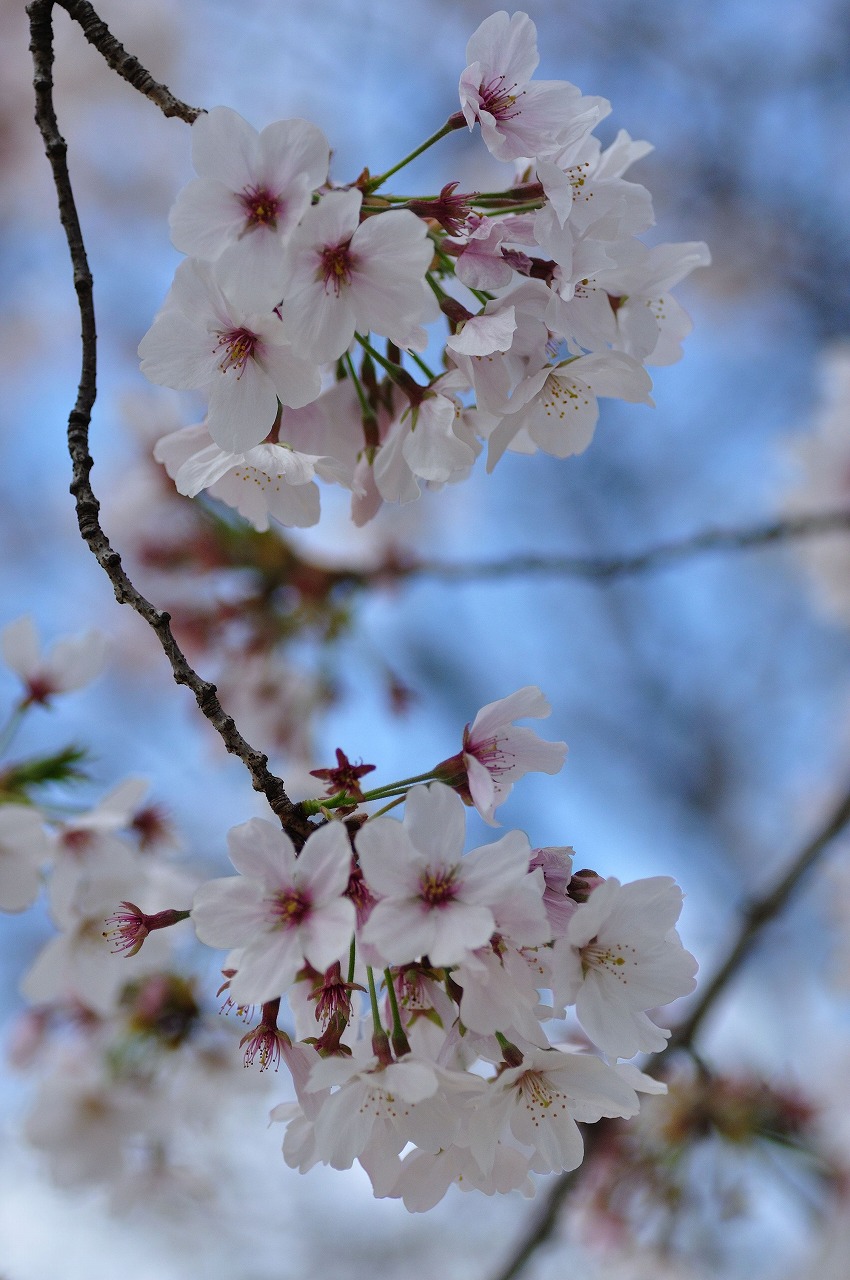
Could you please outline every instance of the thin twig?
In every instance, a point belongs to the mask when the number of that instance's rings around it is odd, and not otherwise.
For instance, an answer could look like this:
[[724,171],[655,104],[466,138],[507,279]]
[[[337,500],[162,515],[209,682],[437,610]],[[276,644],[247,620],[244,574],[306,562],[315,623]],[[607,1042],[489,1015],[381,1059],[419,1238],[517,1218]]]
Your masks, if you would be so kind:
[[[839,800],[819,830],[799,851],[775,885],[745,909],[735,938],[713,978],[704,988],[686,1020],[675,1029],[666,1050],[651,1056],[641,1069],[652,1075],[664,1061],[666,1052],[673,1048],[688,1050],[706,1017],[761,937],[765,927],[779,915],[804,878],[813,868],[828,845],[850,823],[850,788]],[[558,1225],[562,1205],[576,1185],[582,1169],[575,1170],[562,1174],[550,1184],[545,1195],[503,1268],[494,1276],[493,1280],[516,1280],[536,1253],[553,1235]],[[586,1161],[605,1138],[605,1121],[584,1130]]]
[[470,581],[534,575],[569,576],[602,583],[655,570],[706,552],[757,548],[772,544],[850,530],[850,510],[794,516],[750,527],[704,530],[680,539],[659,544],[635,553],[607,556],[557,555],[515,555],[500,560],[455,562],[432,559],[400,558],[373,571],[351,570],[352,581],[386,580],[394,582],[415,577],[430,577],[448,581]]
[[[112,34],[87,0],[55,0],[80,26],[85,37],[98,51],[112,69],[138,91],[156,104],[166,117],[178,117],[190,125],[203,112],[202,108],[193,107],[176,98],[165,85],[157,82],[135,57],[129,54]],[[50,22],[50,5],[36,2],[28,7],[32,16],[37,8],[45,9]]]
[[191,688],[200,709],[220,735],[227,750],[241,759],[251,775],[254,788],[263,793],[289,835],[301,843],[313,828],[300,809],[289,800],[282,780],[267,770],[268,757],[248,744],[218,700],[215,686],[198,676],[172,635],[169,613],[160,611],[137,590],[122,567],[121,558],[111,546],[99,523],[99,504],[89,480],[93,462],[89,447],[88,431],[96,393],[97,342],[92,279],[66,161],[66,143],[60,134],[53,104],[53,40],[52,11],[55,3],[62,3],[72,17],[80,21],[87,36],[116,70],[164,111],[191,120],[199,113],[179,102],[120,47],[88,4],[73,0],[35,0],[28,8],[35,73],[36,118],[53,172],[61,220],[69,248],[81,320],[81,373],[75,405],[68,418],[68,444],[73,470],[71,492],[75,498],[80,533],[111,581],[118,603],[128,604],[153,628],[170,663],[175,682]]

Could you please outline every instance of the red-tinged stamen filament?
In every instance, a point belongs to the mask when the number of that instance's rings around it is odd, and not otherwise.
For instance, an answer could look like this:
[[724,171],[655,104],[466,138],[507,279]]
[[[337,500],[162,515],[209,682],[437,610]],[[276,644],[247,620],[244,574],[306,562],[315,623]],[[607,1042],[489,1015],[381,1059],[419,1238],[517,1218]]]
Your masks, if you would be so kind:
[[323,281],[326,293],[332,290],[338,297],[342,286],[350,284],[351,279],[352,259],[349,250],[350,241],[334,246],[328,246],[322,252],[318,278]]
[[275,231],[277,224],[277,218],[281,210],[281,202],[279,197],[265,187],[259,186],[245,187],[238,197],[246,213],[246,233],[259,227],[268,227]]
[[225,351],[218,366],[224,374],[234,367],[238,369],[237,378],[241,377],[249,360],[253,358],[259,340],[257,335],[243,328],[238,328],[225,332],[219,332],[219,339],[215,351]]

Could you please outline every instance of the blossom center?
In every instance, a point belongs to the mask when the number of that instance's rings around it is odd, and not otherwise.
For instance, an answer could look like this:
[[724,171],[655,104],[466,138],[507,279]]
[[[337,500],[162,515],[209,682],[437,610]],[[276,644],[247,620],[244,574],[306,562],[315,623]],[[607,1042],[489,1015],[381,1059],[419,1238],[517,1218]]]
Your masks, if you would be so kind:
[[429,868],[420,878],[419,893],[420,898],[431,907],[441,907],[446,905],[455,898],[458,890],[456,882],[457,868],[445,868],[441,867],[433,870]]
[[311,903],[308,896],[293,889],[286,889],[276,893],[272,901],[271,912],[273,923],[279,927],[286,928],[297,927],[310,912]]
[[535,1071],[529,1071],[522,1076],[518,1083],[520,1092],[527,1104],[545,1109],[549,1107],[558,1094],[545,1074]]
[[600,943],[597,938],[593,938],[581,951],[582,964],[585,972],[592,968],[600,969],[611,975],[624,984],[628,983],[627,971],[631,967],[635,967],[637,960],[636,948],[621,943],[607,944]]
[[338,296],[343,285],[349,285],[351,281],[351,272],[353,264],[352,257],[349,250],[350,240],[338,245],[325,247],[321,255],[321,262],[318,274],[318,278],[322,280],[326,293],[332,290]]
[[259,227],[268,227],[272,230],[276,229],[278,215],[281,210],[281,200],[264,186],[245,187],[238,197],[246,213],[246,222],[245,231],[249,231]]
[[518,87],[516,83],[506,86],[504,76],[499,76],[486,84],[482,85],[480,91],[480,106],[497,120],[502,121],[517,117],[520,113],[520,108],[516,107],[517,99],[523,95],[516,92]]
[[466,750],[472,755],[493,775],[498,775],[511,769],[514,762],[514,757],[505,752],[503,748],[504,739],[494,737],[472,744],[466,743]]
[[241,377],[248,363],[254,356],[259,340],[258,335],[242,327],[227,331],[219,331],[219,339],[214,352],[222,352],[222,357],[219,363],[219,368],[224,374],[233,368],[238,369],[237,378]]

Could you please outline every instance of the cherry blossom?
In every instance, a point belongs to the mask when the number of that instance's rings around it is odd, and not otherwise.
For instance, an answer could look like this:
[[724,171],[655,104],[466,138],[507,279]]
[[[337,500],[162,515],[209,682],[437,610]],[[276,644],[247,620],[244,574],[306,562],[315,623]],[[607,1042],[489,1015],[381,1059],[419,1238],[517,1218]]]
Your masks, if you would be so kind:
[[658,876],[623,885],[613,876],[596,887],[587,901],[576,908],[563,937],[556,942],[553,961],[555,999],[574,1005],[580,1022],[598,1048],[614,1057],[631,1058],[638,1052],[653,1052],[664,1048],[670,1032],[652,1022],[645,1011],[690,993],[695,987],[696,959],[685,950],[674,927],[682,907],[682,891],[670,877]]
[[420,324],[436,317],[436,304],[423,278],[433,254],[424,223],[408,210],[391,211],[359,221],[363,194],[354,189],[330,192],[307,211],[288,245],[289,265],[282,316],[286,334],[297,350],[306,358],[322,361],[335,360],[347,350],[356,332],[384,334],[402,347],[421,347],[426,345]]
[[204,391],[209,398],[207,425],[211,438],[222,450],[238,453],[260,444],[274,428],[280,403],[298,408],[317,398],[322,387],[317,359],[303,359],[288,345],[280,319],[270,310],[261,313],[234,264],[206,263],[189,259],[179,266],[167,301],[140,344],[141,369],[152,382],[177,389]]
[[43,818],[38,810],[29,806],[17,804],[2,804],[0,808],[0,909],[11,912],[21,911],[30,906],[38,896],[41,884],[41,870],[52,854],[53,843],[45,830]]
[[317,523],[320,516],[320,494],[314,480],[316,476],[351,487],[354,479],[341,462],[296,451],[283,444],[261,443],[240,453],[227,452],[211,441],[208,430],[203,426],[194,426],[164,437],[155,445],[154,458],[165,465],[179,492],[192,498],[206,488],[215,497],[234,508],[258,531],[268,530],[270,517],[285,527],[307,527]]
[[207,882],[196,892],[191,916],[200,940],[213,947],[238,948],[233,965],[238,971],[231,981],[229,994],[237,1003],[264,1002],[284,994],[306,961],[322,972],[347,949],[355,926],[355,908],[343,895],[348,884],[351,856],[347,833],[340,823],[331,823],[311,834],[298,858],[288,835],[261,819],[254,819],[230,831],[228,839],[231,859],[240,875]]
[[356,837],[356,846],[368,884],[380,898],[362,932],[363,942],[374,945],[388,964],[400,963],[427,954],[434,965],[454,964],[489,939],[495,927],[494,904],[522,884],[527,873],[529,851],[526,837],[521,832],[510,832],[498,842],[463,854],[465,823],[463,804],[451,790],[440,782],[408,792],[403,823],[391,818],[377,818],[366,824]]
[[330,145],[315,124],[299,119],[277,121],[258,133],[237,112],[221,105],[199,116],[192,128],[192,158],[198,177],[182,189],[169,217],[173,242],[178,249],[196,258],[214,260],[228,250],[235,257],[248,285],[259,297],[268,292],[272,307],[280,298],[284,270],[283,241],[294,228],[309,205],[311,192],[327,179]]
[[91,630],[77,637],[70,637],[57,641],[47,653],[41,654],[36,627],[31,617],[25,616],[7,625],[0,634],[3,658],[7,666],[19,676],[25,685],[27,703],[47,703],[54,695],[79,689],[89,683],[100,673],[105,659],[106,639],[101,632]]
[[583,1142],[576,1121],[594,1122],[603,1117],[630,1117],[637,1113],[639,1104],[636,1092],[614,1069],[595,1057],[553,1049],[524,1049],[522,1065],[504,1068],[479,1102],[472,1123],[471,1149],[483,1170],[489,1170],[495,1161],[498,1139],[508,1132],[520,1145],[534,1152],[531,1167],[537,1173],[565,1171],[578,1167],[583,1157]]
[[466,51],[468,65],[461,75],[459,87],[461,109],[471,131],[477,119],[486,146],[497,159],[509,161],[522,157],[545,155],[557,150],[565,134],[577,126],[586,133],[591,130],[602,114],[598,100],[584,100],[575,86],[563,81],[530,82],[539,60],[535,25],[527,14],[501,11],[484,20],[469,40]]
[[526,686],[513,694],[484,706],[464,732],[462,753],[438,765],[439,775],[463,793],[490,825],[495,825],[494,810],[506,800],[516,780],[533,770],[555,775],[563,766],[567,751],[567,743],[542,740],[533,730],[513,725],[515,719],[547,717],[551,712],[551,706],[537,686]]

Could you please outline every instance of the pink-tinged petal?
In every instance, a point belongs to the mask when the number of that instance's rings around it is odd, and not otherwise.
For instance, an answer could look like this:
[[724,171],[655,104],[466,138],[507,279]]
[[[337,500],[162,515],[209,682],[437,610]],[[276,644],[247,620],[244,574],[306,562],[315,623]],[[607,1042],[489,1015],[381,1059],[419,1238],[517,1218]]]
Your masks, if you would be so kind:
[[293,296],[287,299],[282,313],[287,337],[304,359],[311,359],[321,363],[336,359],[346,351],[353,339],[356,327],[355,314],[349,288],[342,286],[338,295],[332,288],[326,289],[322,281],[312,280],[309,285]]
[[450,350],[473,356],[486,356],[496,351],[505,352],[511,347],[517,327],[516,312],[514,307],[507,307],[493,314],[482,314],[467,321],[459,333],[449,338],[446,344]]
[[531,438],[540,449],[554,457],[564,458],[584,453],[592,440],[599,415],[598,402],[590,387],[573,377],[550,375],[541,393],[523,414],[523,423]]
[[590,386],[595,395],[613,397],[635,403],[644,403],[652,406],[653,402],[649,394],[652,388],[651,378],[638,360],[622,352],[609,351],[596,353],[581,357],[556,372],[557,377],[575,377]]
[[619,886],[617,893],[611,895],[610,908],[600,932],[605,941],[616,933],[627,931],[631,934],[639,933],[640,938],[655,942],[664,938],[676,924],[681,913],[684,896],[680,887],[672,877],[655,875]]
[[292,885],[296,862],[294,846],[285,832],[266,820],[254,818],[233,828],[228,833],[228,847],[231,861],[236,869],[244,876],[258,881],[268,889]]
[[513,694],[486,705],[477,714],[470,729],[469,740],[471,744],[493,737],[514,720],[524,718],[546,718],[551,712],[551,705],[537,686],[524,686]]
[[277,414],[278,404],[277,393],[270,377],[260,368],[255,360],[249,358],[238,374],[234,367],[221,372],[209,386],[208,428],[213,441],[221,448],[232,453],[243,453],[260,443],[271,431]]
[[341,822],[332,822],[310,835],[295,865],[295,883],[300,889],[309,887],[313,903],[317,905],[343,894],[347,886],[351,869],[352,857],[350,842],[347,831]]
[[[242,305],[247,312],[269,312],[281,302],[284,292],[286,273],[286,264],[283,246],[278,232],[270,227],[259,226],[248,231],[239,238],[233,237],[222,249],[216,263],[216,270],[220,272],[229,296]],[[234,287],[230,281],[237,281]]]
[[592,938],[596,937],[612,910],[622,887],[616,877],[610,877],[596,887],[586,903],[580,904],[569,923],[566,936],[570,944],[579,949],[585,946]]
[[0,846],[0,910],[7,912],[19,912],[31,906],[38,896],[41,886],[40,867],[26,856],[16,856]]
[[34,620],[27,614],[7,625],[2,631],[2,655],[7,666],[19,676],[25,677],[38,665],[39,655],[39,642]]
[[399,1096],[411,1103],[416,1103],[433,1096],[437,1092],[438,1082],[435,1071],[428,1063],[404,1060],[391,1064],[383,1074],[384,1085],[388,1093]]
[[259,362],[272,380],[282,404],[293,409],[299,409],[315,401],[321,393],[321,375],[318,358],[298,356],[289,346],[266,343]]
[[245,209],[233,191],[223,183],[206,178],[197,178],[186,185],[179,194],[169,216],[172,243],[180,251],[198,258],[214,260],[240,235],[245,225]]
[[363,944],[374,946],[388,964],[398,964],[414,960],[429,953],[434,937],[434,918],[437,912],[429,911],[421,901],[410,902],[397,899],[384,899],[375,906],[360,935]]
[[167,474],[174,480],[185,462],[210,445],[211,441],[205,422],[170,432],[160,437],[155,443],[153,449],[153,458],[165,467]]
[[229,877],[206,882],[196,892],[192,909],[192,920],[199,940],[212,947],[225,949],[245,945],[262,926],[264,918],[262,886],[254,881],[248,881],[238,877]]
[[670,1032],[655,1026],[643,1011],[633,1009],[613,997],[608,985],[601,975],[590,972],[576,998],[576,1016],[592,1041],[604,1052],[612,1057],[631,1058],[639,1052],[656,1052],[664,1049]]
[[407,793],[405,804],[404,828],[424,864],[444,866],[460,861],[464,845],[466,820],[463,802],[451,788],[439,782],[435,782],[426,787],[415,787]]
[[495,929],[495,921],[491,910],[485,906],[470,905],[465,902],[454,902],[443,909],[431,911],[432,939],[427,949],[428,958],[437,966],[457,964],[473,950],[483,945],[488,941]]
[[467,771],[467,782],[471,797],[475,806],[479,813],[489,825],[494,826],[498,825],[493,818],[495,808],[502,796],[497,795],[497,790],[492,774],[476,757],[464,752],[463,760]]
[[578,1121],[594,1123],[603,1117],[616,1117],[629,1118],[639,1111],[639,1101],[634,1090],[617,1070],[593,1055],[581,1053],[561,1053],[564,1060],[563,1069],[553,1072],[553,1078],[559,1087],[574,1099],[573,1114]]
[[178,492],[189,497],[194,497],[204,489],[208,488],[225,475],[241,460],[242,455],[226,452],[215,444],[209,444],[183,462],[173,477]]
[[198,117],[191,127],[193,166],[199,175],[222,182],[235,192],[252,185],[256,180],[259,158],[259,144],[257,132],[241,115],[226,106],[219,106]]
[[356,912],[352,901],[340,897],[321,906],[319,910],[311,914],[299,931],[300,941],[304,956],[318,971],[323,972],[336,961],[347,955],[356,924]]
[[282,190],[303,180],[307,191],[315,190],[325,182],[328,174],[330,155],[329,143],[321,130],[311,122],[298,118],[275,122],[263,129],[259,135],[260,177],[275,185],[276,189]]
[[583,982],[584,975],[580,952],[565,938],[559,938],[555,943],[552,953],[553,991],[556,1001],[564,1007],[574,1004]]
[[230,983],[229,996],[237,1003],[261,1003],[283,995],[292,984],[298,971],[303,965],[303,953],[295,930],[265,931],[242,950],[237,973]]
[[[234,508],[259,531],[269,529],[269,515],[286,527],[308,527],[318,523],[320,516],[320,497],[318,487],[313,483],[291,485],[284,474],[254,467],[243,461],[209,489],[212,495]],[[257,451],[250,450],[248,457]]]
[[530,79],[539,62],[535,24],[525,12],[517,12],[510,16],[503,10],[491,15],[482,22],[467,42],[466,53],[467,63],[480,62],[485,76],[504,75],[509,83],[523,84]]
[[349,1168],[367,1143],[376,1119],[370,1108],[362,1104],[362,1088],[355,1096],[348,1090],[342,1089],[326,1100],[315,1121],[317,1151],[321,1152],[321,1158],[334,1168],[340,1170]]
[[506,757],[511,756],[511,760],[505,759],[501,773],[496,779],[497,783],[515,779],[528,772],[542,772],[554,774],[560,771],[566,758],[567,746],[565,742],[553,742],[540,738],[535,731],[524,727],[511,727],[506,733],[501,747]]
[[503,896],[509,895],[512,890],[518,891],[527,876],[531,849],[525,833],[516,830],[509,832],[497,842],[470,851],[462,860],[463,896],[465,901],[476,903],[485,903],[490,906]]
[[220,365],[221,355],[217,348],[217,338],[178,310],[169,309],[160,313],[140,343],[138,350],[141,371],[151,382],[180,390],[205,390]]
[[392,898],[405,898],[417,892],[420,870],[423,860],[413,844],[405,827],[395,819],[381,817],[368,821],[355,836],[355,843],[363,871],[370,888],[379,896]]

